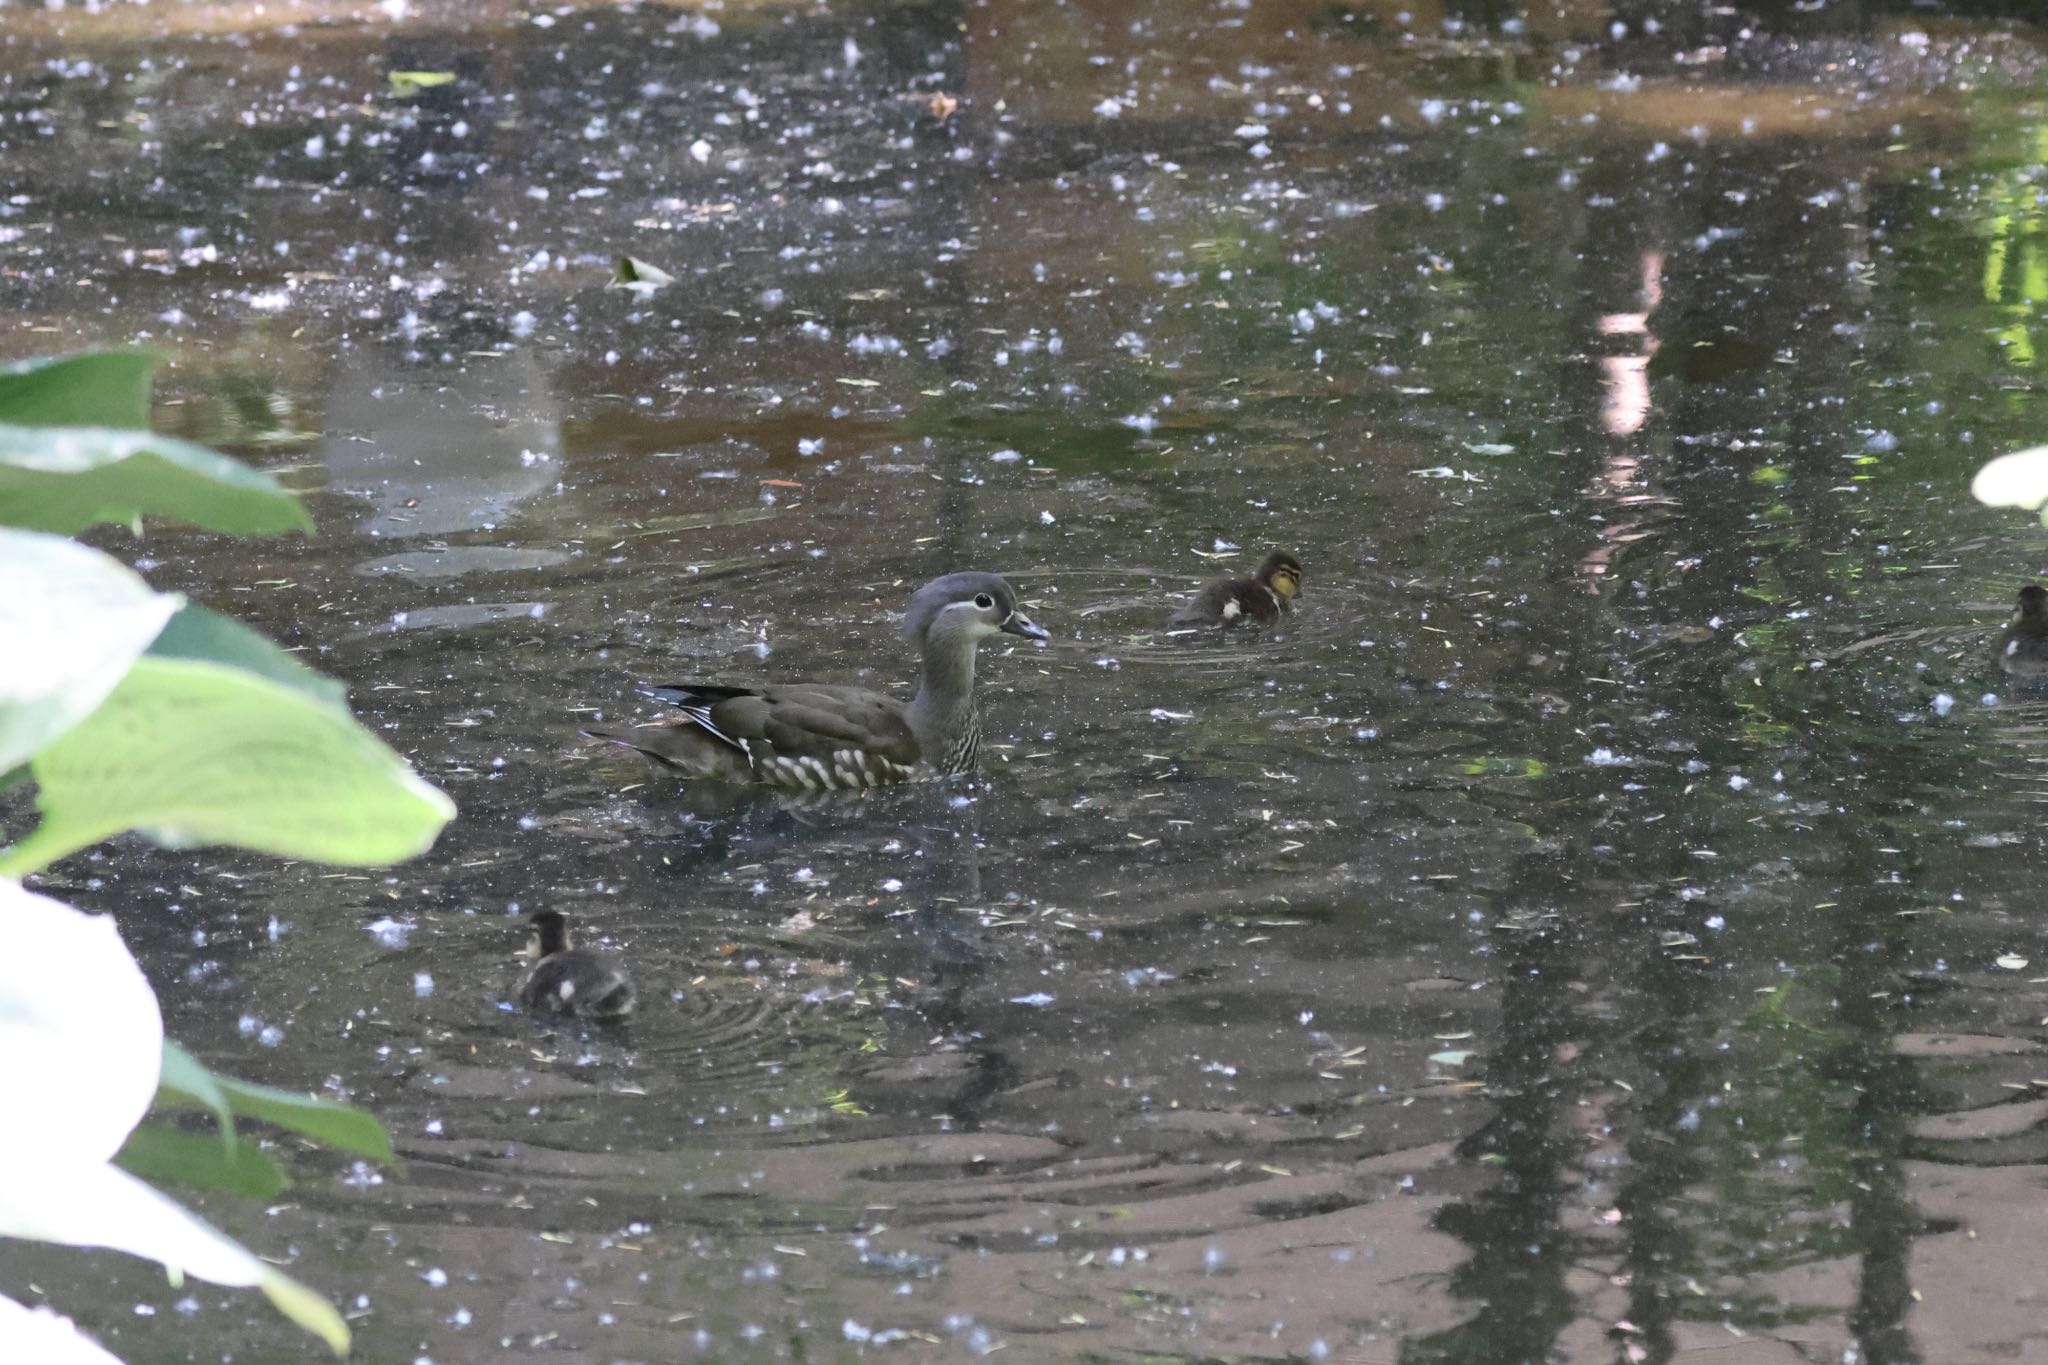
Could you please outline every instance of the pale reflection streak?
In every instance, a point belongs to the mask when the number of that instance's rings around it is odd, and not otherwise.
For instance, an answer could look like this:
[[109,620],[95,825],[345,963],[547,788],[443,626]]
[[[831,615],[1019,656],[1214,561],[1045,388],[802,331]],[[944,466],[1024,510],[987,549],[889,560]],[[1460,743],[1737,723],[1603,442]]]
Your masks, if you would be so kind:
[[[1652,408],[1647,367],[1660,342],[1649,330],[1649,318],[1661,301],[1664,258],[1662,251],[1644,251],[1640,263],[1640,311],[1601,314],[1595,327],[1602,337],[1635,338],[1639,343],[1634,351],[1600,357],[1602,390],[1601,427],[1610,437],[1629,438],[1641,433]],[[1623,440],[1607,453],[1601,467],[1599,499],[1627,507],[1661,500],[1635,491],[1642,459],[1632,442]],[[1640,520],[1603,525],[1598,544],[1582,558],[1577,569],[1596,594],[1617,546],[1644,536]]]

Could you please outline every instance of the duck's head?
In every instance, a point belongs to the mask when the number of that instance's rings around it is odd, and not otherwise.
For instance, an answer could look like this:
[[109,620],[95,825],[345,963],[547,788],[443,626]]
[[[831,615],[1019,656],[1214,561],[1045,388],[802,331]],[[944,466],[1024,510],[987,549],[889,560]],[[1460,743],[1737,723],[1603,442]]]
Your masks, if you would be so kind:
[[971,643],[996,633],[1008,633],[1034,640],[1045,640],[1049,635],[1020,610],[1016,593],[1001,576],[978,572],[959,572],[938,577],[917,591],[910,600],[904,623],[905,635],[922,645],[935,638],[963,638]]
[[567,950],[572,946],[567,918],[560,911],[544,910],[529,916],[529,935],[525,953],[528,958],[535,961]]
[[2022,588],[2018,594],[2017,617],[2021,619],[2043,620],[2048,618],[2048,590],[2037,584],[2029,584]]
[[1265,585],[1281,600],[1291,600],[1300,592],[1303,576],[1301,564],[1297,557],[1288,552],[1275,550],[1266,557],[1256,574],[1257,581]]

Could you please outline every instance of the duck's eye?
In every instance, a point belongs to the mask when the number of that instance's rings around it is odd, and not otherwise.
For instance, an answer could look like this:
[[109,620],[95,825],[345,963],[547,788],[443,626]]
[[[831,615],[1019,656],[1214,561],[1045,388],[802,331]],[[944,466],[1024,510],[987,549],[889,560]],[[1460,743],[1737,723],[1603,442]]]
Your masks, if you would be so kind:
[[974,605],[978,608],[984,610],[992,609],[994,605],[994,600],[988,593],[977,594],[974,600]]

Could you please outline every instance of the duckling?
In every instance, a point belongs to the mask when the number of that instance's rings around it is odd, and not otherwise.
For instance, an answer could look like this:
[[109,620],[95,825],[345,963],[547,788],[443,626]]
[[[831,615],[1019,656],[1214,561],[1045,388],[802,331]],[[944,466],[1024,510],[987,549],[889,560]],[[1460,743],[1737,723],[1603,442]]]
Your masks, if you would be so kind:
[[2019,679],[2040,679],[2048,676],[2048,589],[2030,583],[2019,591],[2016,614],[1996,639],[1995,648],[1997,664],[2004,673]]
[[1292,601],[1299,593],[1303,576],[1300,561],[1292,553],[1276,550],[1269,554],[1254,574],[1247,578],[1220,578],[1206,585],[1189,605],[1174,614],[1167,623],[1169,629],[1214,626],[1227,628],[1244,621],[1266,626],[1277,622],[1282,613],[1292,611]]
[[520,1004],[531,1012],[559,1017],[578,1015],[602,1022],[617,1022],[632,1012],[636,991],[622,969],[600,955],[573,947],[566,917],[558,911],[547,910],[530,915],[531,932],[525,954],[534,963],[518,989]]

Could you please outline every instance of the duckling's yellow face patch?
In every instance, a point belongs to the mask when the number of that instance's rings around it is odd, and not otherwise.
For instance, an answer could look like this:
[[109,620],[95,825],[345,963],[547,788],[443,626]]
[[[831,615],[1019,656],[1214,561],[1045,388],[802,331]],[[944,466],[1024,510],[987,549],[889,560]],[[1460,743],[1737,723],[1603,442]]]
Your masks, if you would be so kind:
[[1270,581],[1271,590],[1281,599],[1291,599],[1300,593],[1301,577],[1299,571],[1290,567],[1282,566],[1274,571]]
[[521,955],[528,961],[537,962],[544,956],[542,941],[540,934],[536,931],[528,935],[524,948]]

